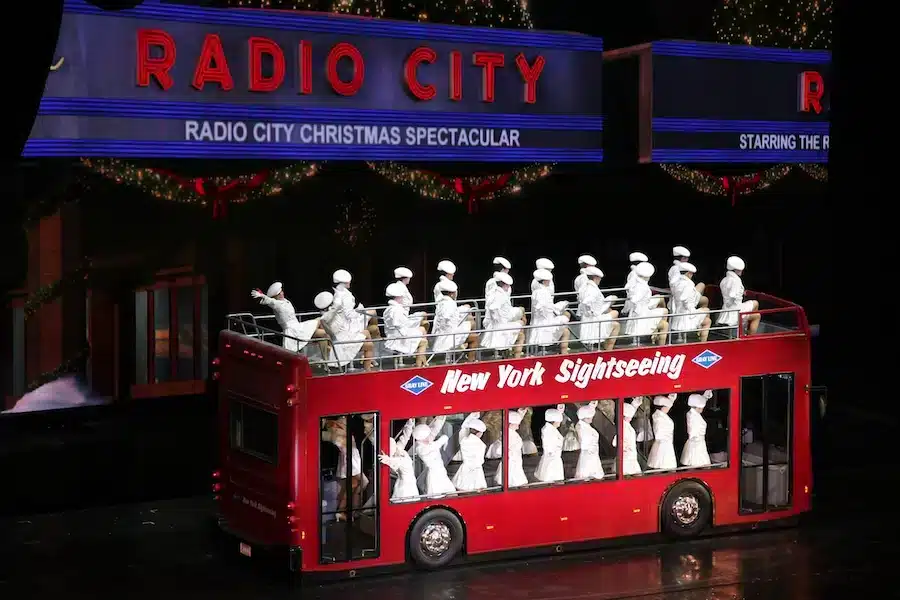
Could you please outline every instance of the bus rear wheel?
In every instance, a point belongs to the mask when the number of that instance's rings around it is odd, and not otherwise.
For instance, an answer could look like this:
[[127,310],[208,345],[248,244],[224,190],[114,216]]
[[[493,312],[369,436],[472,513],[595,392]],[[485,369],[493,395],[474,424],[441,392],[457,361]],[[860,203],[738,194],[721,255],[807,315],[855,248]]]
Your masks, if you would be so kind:
[[664,532],[670,536],[681,539],[694,537],[707,527],[711,520],[712,510],[712,500],[706,488],[697,481],[682,481],[673,486],[667,493],[662,504],[661,524]]
[[418,567],[430,570],[441,568],[452,562],[459,554],[462,549],[464,533],[463,527],[458,517],[448,510],[437,508],[429,511],[419,517],[412,527],[409,537],[409,553],[412,560]]

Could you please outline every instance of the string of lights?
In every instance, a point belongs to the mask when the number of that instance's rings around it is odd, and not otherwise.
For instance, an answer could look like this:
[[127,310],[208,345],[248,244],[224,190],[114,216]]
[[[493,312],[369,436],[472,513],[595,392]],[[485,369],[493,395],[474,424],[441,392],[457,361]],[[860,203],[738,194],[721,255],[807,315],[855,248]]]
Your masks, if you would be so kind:
[[[475,189],[486,181],[496,180],[497,175],[454,177],[446,177],[439,174],[410,168],[392,162],[369,162],[368,166],[375,172],[396,184],[412,189],[425,198],[464,203],[469,199],[457,189]],[[512,171],[500,189],[488,192],[480,196],[480,200],[490,200],[520,192],[523,186],[545,178],[552,173],[553,164],[536,164]]]
[[832,41],[832,0],[744,0],[724,0],[713,12],[713,24],[718,40],[725,43],[800,49],[830,49]]
[[791,165],[776,165],[761,171],[729,176],[718,176],[679,164],[659,164],[660,168],[678,182],[689,185],[702,194],[717,196],[742,196],[766,189],[786,176],[791,170]]
[[800,169],[804,171],[809,176],[815,180],[821,182],[828,182],[828,168],[824,165],[812,163],[807,164],[805,163],[798,165]]
[[347,199],[337,206],[337,222],[333,232],[342,242],[351,247],[363,245],[370,239],[374,231],[376,216],[376,211],[363,196],[355,200]]

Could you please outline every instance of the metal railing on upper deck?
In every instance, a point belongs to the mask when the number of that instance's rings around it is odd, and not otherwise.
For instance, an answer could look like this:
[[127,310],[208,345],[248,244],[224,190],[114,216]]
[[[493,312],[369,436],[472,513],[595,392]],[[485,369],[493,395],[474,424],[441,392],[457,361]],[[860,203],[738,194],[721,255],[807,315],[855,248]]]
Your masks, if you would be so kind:
[[[547,356],[568,353],[649,346],[669,346],[700,341],[705,333],[709,341],[735,339],[746,335],[743,326],[717,324],[718,316],[731,311],[709,309],[710,327],[704,332],[703,327],[672,331],[671,326],[676,317],[695,316],[696,312],[666,314],[670,331],[654,335],[635,335],[629,332],[629,324],[644,319],[660,320],[659,316],[635,317],[630,315],[598,320],[576,318],[575,292],[554,293],[554,301],[569,300],[570,322],[535,325],[531,324],[531,310],[523,310],[528,325],[506,324],[501,327],[483,328],[485,299],[458,300],[456,304],[470,306],[471,324],[468,330],[463,327],[453,333],[446,332],[404,337],[392,336],[386,339],[382,315],[386,305],[360,309],[373,326],[377,317],[379,337],[364,340],[362,331],[351,340],[341,340],[334,335],[306,340],[297,339],[282,333],[273,315],[257,315],[247,312],[227,315],[226,329],[275,345],[300,348],[299,352],[308,358],[314,376],[333,375],[367,370],[387,370],[458,363],[465,361],[493,360],[523,356]],[[764,294],[747,291],[744,299],[759,301],[759,310],[752,313],[741,313],[737,323],[744,323],[750,314],[760,314],[760,323],[756,335],[810,334],[804,310],[798,305]],[[509,339],[518,337],[508,332],[520,330],[525,333],[521,348],[515,343],[498,348],[486,348],[481,345],[487,333],[506,332]],[[392,351],[384,345],[387,340],[417,340],[412,346],[420,346],[423,338],[426,342],[425,351],[400,354]],[[619,333],[607,337],[590,339],[581,334],[590,330],[580,326],[599,322],[602,329],[612,329],[611,323],[619,323]],[[422,312],[426,321],[433,325],[435,303],[417,303],[410,306],[410,314]],[[617,295],[610,308],[620,311],[625,302],[622,288],[603,289],[604,296]],[[530,295],[511,296],[513,306],[527,307],[530,303]],[[670,297],[668,289],[651,288],[667,307]],[[300,322],[321,317],[320,312],[297,313]],[[443,345],[450,341],[451,349],[434,352],[435,341],[440,338]],[[706,294],[710,301],[717,296],[717,287],[708,285]],[[568,332],[568,346],[564,351],[561,339],[563,330]],[[479,342],[474,347],[461,347],[476,336]],[[537,329],[552,330],[551,334],[533,333]],[[376,317],[369,316],[369,311],[376,311]],[[470,319],[464,315],[461,323]],[[343,346],[346,350],[334,352]]]

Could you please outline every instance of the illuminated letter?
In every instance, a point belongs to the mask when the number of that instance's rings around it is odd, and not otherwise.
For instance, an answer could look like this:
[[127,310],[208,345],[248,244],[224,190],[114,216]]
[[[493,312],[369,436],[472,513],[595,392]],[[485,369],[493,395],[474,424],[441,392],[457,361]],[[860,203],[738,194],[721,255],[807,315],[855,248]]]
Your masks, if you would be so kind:
[[[137,85],[141,87],[149,87],[151,78],[155,78],[159,86],[164,90],[170,89],[174,83],[169,71],[175,63],[176,55],[176,45],[174,40],[166,31],[155,29],[137,29],[137,63],[136,67]],[[162,49],[162,57],[151,57],[151,50],[154,46]]]
[[312,94],[312,51],[311,44],[306,41],[301,41],[299,47],[299,89],[301,94]]
[[824,92],[824,82],[821,74],[815,71],[805,71],[800,74],[799,89],[799,108],[800,112],[808,112],[813,111],[817,114],[821,113],[823,109],[821,102]]
[[520,53],[516,57],[515,61],[519,71],[525,83],[525,88],[524,101],[529,104],[536,104],[536,87],[537,81],[541,74],[546,62],[543,56],[539,55],[534,59],[534,63],[530,67],[524,54]]
[[482,96],[483,101],[489,103],[494,102],[495,94],[495,68],[504,66],[505,59],[503,53],[481,51],[473,53],[473,61],[474,65],[483,67],[483,73]]
[[463,96],[462,87],[463,82],[462,67],[462,53],[453,50],[450,54],[450,80],[449,95],[451,100],[456,101],[461,101]]
[[416,75],[417,69],[419,64],[423,63],[432,64],[437,58],[437,54],[433,49],[424,46],[413,50],[406,60],[404,66],[404,79],[408,89],[413,96],[419,100],[424,101],[428,101],[434,98],[436,91],[433,85],[427,84],[424,85],[419,82]]
[[[251,37],[248,42],[249,60],[249,90],[255,92],[272,92],[277,90],[283,82],[285,74],[285,59],[282,49],[273,40],[262,37]],[[264,55],[272,56],[273,68],[272,74],[269,78],[264,76],[262,70],[262,59]]]
[[[363,56],[355,46],[349,43],[341,42],[332,47],[328,55],[326,63],[326,76],[333,90],[337,93],[344,96],[351,96],[356,94],[362,86],[364,80],[365,70]],[[342,81],[338,75],[337,66],[340,59],[347,57],[353,62],[352,76],[349,82]]]
[[207,34],[204,40],[193,77],[192,86],[198,90],[202,90],[207,82],[218,83],[222,91],[228,91],[234,88],[233,80],[223,50],[221,40],[217,34]]

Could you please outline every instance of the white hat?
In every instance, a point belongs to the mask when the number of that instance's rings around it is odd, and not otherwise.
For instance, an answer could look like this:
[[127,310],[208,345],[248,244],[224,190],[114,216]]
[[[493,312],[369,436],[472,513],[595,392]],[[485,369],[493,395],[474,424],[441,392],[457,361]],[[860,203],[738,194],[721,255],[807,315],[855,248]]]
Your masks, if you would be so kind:
[[395,282],[388,285],[385,290],[386,296],[390,298],[403,297],[406,291],[403,285],[399,282]]
[[640,262],[635,268],[636,275],[643,278],[649,279],[655,273],[655,269],[651,263],[647,262]]
[[314,299],[314,304],[318,310],[324,310],[329,307],[332,303],[334,298],[332,293],[327,291],[323,291],[316,295]]
[[623,408],[623,412],[625,419],[629,419],[633,418],[636,413],[636,407],[630,403],[626,403]]
[[416,425],[413,431],[413,436],[414,440],[419,441],[423,441],[431,436],[431,428],[425,423]]
[[537,269],[545,269],[551,272],[554,268],[554,265],[552,261],[546,258],[540,258],[536,260],[535,265]]
[[486,431],[486,426],[484,422],[476,418],[477,419],[472,419],[467,423],[467,427],[471,430],[482,432]]
[[439,281],[439,290],[443,292],[450,293],[457,292],[458,288],[457,284],[451,280],[447,279]]
[[266,293],[267,297],[273,298],[283,291],[283,286],[281,282],[275,282],[270,285]]
[[589,266],[584,269],[584,274],[589,277],[603,277],[604,275],[600,269],[595,266]]
[[500,257],[495,257],[492,264],[501,266],[502,268],[511,269],[511,263],[506,258]]
[[578,264],[584,264],[590,266],[596,266],[597,262],[595,258],[589,255],[581,255],[578,259]]
[[688,399],[688,405],[692,407],[700,408],[705,407],[708,401],[713,395],[711,390],[707,390],[701,394],[691,394]]
[[494,278],[497,282],[506,284],[511,286],[513,283],[513,278],[507,273],[500,272],[496,273]]
[[411,270],[405,267],[397,267],[394,271],[394,277],[397,279],[406,278],[410,278],[414,276]]
[[546,422],[554,423],[555,422],[563,422],[563,416],[562,412],[555,408],[551,408],[546,410],[544,416]]
[[745,266],[745,262],[739,257],[735,256],[732,256],[727,259],[726,264],[726,270],[744,270]]
[[343,269],[339,269],[334,272],[332,277],[334,283],[350,283],[352,279],[351,275],[348,271]]
[[638,397],[633,397],[630,403],[631,404],[637,408],[643,406],[644,396],[636,396]]
[[635,263],[636,262],[645,262],[649,261],[648,257],[644,254],[640,252],[632,252],[629,256],[629,262]]
[[677,398],[677,394],[673,393],[666,396],[661,395],[654,397],[653,404],[659,406],[671,407],[674,403]]
[[514,411],[510,411],[508,418],[509,424],[514,425],[518,425],[522,422],[523,418],[522,412]]
[[596,412],[595,407],[590,405],[586,405],[579,408],[577,412],[577,416],[579,420],[588,419],[593,419]]
[[551,272],[548,269],[539,268],[533,272],[533,276],[535,280],[540,281],[552,281],[553,277]]
[[437,271],[447,274],[455,274],[456,270],[456,267],[454,263],[448,260],[441,260],[437,266]]
[[688,262],[679,262],[678,265],[679,271],[683,272],[696,273],[698,269],[694,265]]
[[675,246],[672,251],[674,257],[682,257],[689,258],[691,255],[690,251],[686,247],[680,246]]
[[491,279],[495,281],[499,281],[499,275],[503,272],[501,271],[496,271],[492,273],[492,275]]

